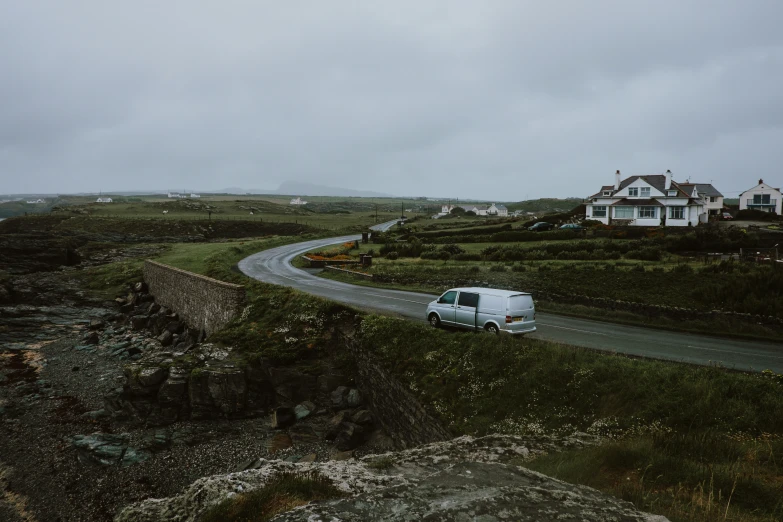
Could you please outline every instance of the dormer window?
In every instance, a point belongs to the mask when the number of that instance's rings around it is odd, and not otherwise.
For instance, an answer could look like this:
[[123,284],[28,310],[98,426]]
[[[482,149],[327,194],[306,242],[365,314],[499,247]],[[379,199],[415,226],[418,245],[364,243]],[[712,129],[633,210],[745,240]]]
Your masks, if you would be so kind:
[[611,196],[611,191],[603,191],[603,196]]
[[641,196],[644,197],[650,197],[650,187],[641,187]]
[[639,193],[638,192],[638,187],[632,187],[630,188],[629,189],[629,197],[638,197]]
[[669,190],[667,194],[669,197],[673,197],[677,196],[677,191],[675,190]]

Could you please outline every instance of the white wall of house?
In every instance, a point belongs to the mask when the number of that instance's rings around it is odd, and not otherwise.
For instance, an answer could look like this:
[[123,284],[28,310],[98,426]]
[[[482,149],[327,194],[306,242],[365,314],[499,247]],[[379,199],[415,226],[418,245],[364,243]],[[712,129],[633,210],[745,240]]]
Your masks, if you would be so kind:
[[[756,186],[740,194],[740,210],[744,210],[750,208],[761,210],[774,211],[779,215],[783,214],[782,210],[783,206],[783,196],[778,188],[774,188],[762,181]],[[761,199],[763,201],[762,196],[769,196],[770,203],[774,200],[774,206],[765,206],[763,207],[753,206],[753,201]],[[749,199],[751,203],[749,207]]]
[[705,210],[708,214],[713,215],[718,215],[721,213],[724,206],[724,197],[720,196],[705,196]]
[[[592,203],[586,204],[586,219],[589,219],[599,221],[604,224],[609,224],[609,219],[613,201],[613,199],[597,199]],[[602,214],[597,215],[598,212],[602,212]]]

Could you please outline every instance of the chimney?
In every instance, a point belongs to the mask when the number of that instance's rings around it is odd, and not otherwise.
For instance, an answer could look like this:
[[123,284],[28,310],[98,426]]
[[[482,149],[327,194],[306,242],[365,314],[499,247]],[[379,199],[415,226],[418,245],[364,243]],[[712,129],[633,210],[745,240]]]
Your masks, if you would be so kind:
[[759,183],[758,183],[759,185],[763,184],[763,179],[759,179]]
[[619,170],[617,170],[615,176],[615,181],[614,188],[615,190],[619,190],[620,184],[621,175]]
[[671,184],[673,180],[673,178],[672,174],[670,170],[667,170],[665,176],[665,190],[667,190],[671,188]]

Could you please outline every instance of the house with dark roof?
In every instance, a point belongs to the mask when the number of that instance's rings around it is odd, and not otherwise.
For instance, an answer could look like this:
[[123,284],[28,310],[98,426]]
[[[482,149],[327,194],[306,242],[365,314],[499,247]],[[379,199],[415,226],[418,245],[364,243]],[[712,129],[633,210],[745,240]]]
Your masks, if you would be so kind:
[[619,169],[615,175],[615,185],[605,185],[597,192],[588,198],[586,205],[586,218],[596,220],[606,224],[618,224],[636,226],[693,226],[708,220],[709,205],[718,205],[717,200],[711,203],[709,198],[720,198],[720,209],[724,198],[711,184],[685,182],[681,183],[675,182],[670,170],[666,174],[634,176],[622,179]]
[[740,210],[751,209],[774,212],[781,216],[783,207],[783,197],[779,188],[773,188],[762,179],[759,179],[758,185],[740,194]]

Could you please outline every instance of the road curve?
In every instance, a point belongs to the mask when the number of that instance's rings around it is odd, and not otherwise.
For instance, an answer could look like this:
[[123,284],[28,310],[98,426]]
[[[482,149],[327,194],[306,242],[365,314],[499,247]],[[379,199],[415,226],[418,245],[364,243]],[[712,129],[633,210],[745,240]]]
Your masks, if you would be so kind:
[[[767,342],[738,340],[616,324],[537,312],[537,331],[529,337],[607,351],[705,365],[719,365],[733,369],[758,371],[769,369],[777,373],[783,373],[783,345]],[[361,286],[325,279],[290,265],[294,258],[308,251],[330,245],[360,239],[356,234],[342,237],[315,240],[283,246],[256,253],[240,261],[239,268],[244,274],[261,281],[286,286],[353,306],[359,309],[424,321],[426,306],[436,296],[427,294]],[[396,222],[390,222],[377,226],[379,230],[387,229]]]

